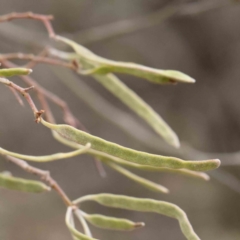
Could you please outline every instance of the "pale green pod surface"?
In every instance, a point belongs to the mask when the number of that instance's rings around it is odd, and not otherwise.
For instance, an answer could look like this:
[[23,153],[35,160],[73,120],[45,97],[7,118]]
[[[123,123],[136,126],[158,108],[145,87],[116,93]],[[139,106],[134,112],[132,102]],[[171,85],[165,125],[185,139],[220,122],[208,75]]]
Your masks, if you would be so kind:
[[61,125],[51,124],[47,122],[42,119],[41,122],[47,127],[55,131],[60,135],[70,141],[83,145],[91,142],[91,149],[106,153],[113,156],[123,159],[127,161],[137,163],[141,165],[148,165],[158,167],[164,167],[176,169],[186,168],[187,169],[197,171],[204,171],[211,170],[216,168],[220,165],[220,161],[218,159],[197,161],[185,161],[181,159],[177,158],[151,154],[144,152],[137,151],[129,148],[124,147],[114,143],[107,141],[95,136],[77,129],[68,125]]
[[50,187],[49,187],[43,183],[38,181],[28,180],[20,178],[18,178],[4,174],[0,174],[0,187],[6,188],[11,190],[15,190],[27,192],[39,193],[43,192],[50,191]]
[[92,238],[80,232],[73,226],[72,221],[73,223],[73,219],[72,208],[70,207],[68,207],[65,218],[65,222],[74,239],[75,240],[98,240],[94,238]]
[[124,209],[137,211],[144,212],[152,212],[160,214],[177,219],[179,222],[182,231],[185,236],[188,240],[201,240],[194,231],[185,213],[182,209],[175,205],[167,202],[150,199],[145,199],[123,196],[124,195],[104,194],[98,194],[94,195],[90,195],[83,197],[73,202],[77,203],[89,200],[95,201],[102,205],[109,207]]
[[170,127],[162,118],[159,114],[154,111],[152,107],[145,102],[133,91],[129,88],[114,75],[113,74],[103,75],[96,75],[96,74],[92,76],[114,95],[118,98],[125,104],[133,111],[143,119],[153,128],[155,132],[162,136],[165,141],[171,145],[175,147],[179,147],[180,145],[179,140],[176,134]]
[[194,79],[183,73],[175,70],[160,70],[147,67],[138,64],[132,63],[117,62],[109,61],[109,65],[101,65],[92,70],[86,71],[84,72],[87,74],[98,74],[119,73],[123,73],[136,76],[142,78],[143,78],[153,83],[162,84],[170,84],[179,82],[188,83],[194,83],[195,81]]
[[106,74],[113,72],[120,72],[134,75],[148,80],[157,83],[170,83],[178,81],[187,82],[194,82],[194,80],[188,76],[180,72],[171,70],[160,70],[147,67],[137,64],[112,61],[100,57],[94,54],[87,49],[71,40],[58,36],[57,39],[71,46],[79,56],[78,58],[85,70],[84,71],[80,70],[80,74],[84,72],[89,74],[91,73],[95,79],[99,82],[141,117],[159,134],[170,144],[176,147],[179,147],[179,141],[177,136],[175,133],[161,117],[147,104],[135,93],[119,80],[115,75],[111,74]]
[[[106,100],[84,83],[75,77],[74,74],[64,69],[58,70],[51,68],[54,72],[65,85],[68,88],[78,97],[84,101],[95,111],[100,115],[112,123],[115,124],[128,134],[142,142],[147,145],[153,146],[154,145],[156,146],[159,141],[157,137],[159,137],[152,134],[154,143],[147,140],[148,137],[144,138],[139,137],[141,134],[133,130],[130,125],[135,123],[135,128],[142,128],[142,126],[137,124],[137,122],[128,114],[124,112],[117,109]],[[130,95],[133,91],[125,85],[126,90],[125,94],[133,98],[127,101],[126,96],[121,99],[122,94],[119,93],[118,89],[117,92],[116,97],[119,97],[119,101],[125,101],[124,103],[133,111],[137,114],[148,123],[150,127],[154,129],[156,133],[164,138],[166,142],[176,147],[180,144],[179,143],[177,136],[165,122],[161,122],[161,117],[149,106],[145,102],[145,106],[142,102],[144,101],[139,97],[133,99],[134,95]],[[120,115],[123,121],[119,121],[119,117]],[[109,75],[105,76],[105,78],[109,79]],[[158,115],[158,119],[154,117],[156,115]],[[141,129],[144,133],[147,131]],[[139,109],[146,109],[144,110],[139,111]],[[119,86],[115,85],[115,89]],[[167,128],[171,130],[167,130],[163,131]],[[160,129],[161,125],[163,130]],[[101,84],[104,84],[104,80],[102,83]],[[112,85],[115,83],[113,81]]]
[[[202,172],[198,172],[186,169],[174,169],[161,167],[157,167],[142,165],[126,161],[119,158],[114,157],[109,155],[107,157],[105,156],[97,155],[99,160],[100,160],[107,163],[110,162],[114,162],[121,165],[128,167],[137,169],[145,171],[160,172],[165,172],[184,175],[186,176],[198,178],[203,180],[207,181],[211,178],[206,173]],[[92,154],[92,150],[91,149],[89,153]]]
[[54,161],[57,160],[62,159],[69,158],[83,154],[87,152],[91,145],[89,143],[77,150],[71,152],[63,153],[58,153],[50,155],[42,156],[37,156],[25,155],[9,151],[4,149],[0,147],[0,154],[7,155],[22,159],[29,161],[42,162]]
[[155,183],[151,181],[137,175],[131,172],[124,168],[119,166],[116,164],[108,162],[107,164],[115,170],[122,174],[128,178],[143,186],[148,189],[152,191],[164,193],[169,193],[169,190],[165,187],[161,185]]
[[133,230],[137,228],[143,227],[145,224],[141,222],[134,222],[127,219],[110,217],[98,214],[86,214],[86,216],[84,216],[85,219],[93,225],[97,227],[106,229],[115,230],[129,231]]
[[31,69],[21,68],[11,68],[7,69],[0,69],[0,77],[10,77],[18,75],[27,75],[31,73],[32,71]]
[[[181,169],[174,169],[157,167],[142,165],[126,161],[122,159],[118,158],[115,157],[89,148],[88,153],[96,157],[100,160],[104,162],[113,162],[124,166],[133,168],[145,171],[166,172],[180,174],[201,179],[207,181],[210,179],[209,175],[205,174],[207,173],[192,171],[193,170]],[[76,148],[77,149],[82,148],[82,145],[70,141],[65,138],[61,137],[57,132],[53,131],[52,132],[53,136],[55,139],[63,144],[72,148]]]
[[182,82],[189,83],[193,83],[196,81],[187,75],[178,71],[170,70],[166,70],[156,69],[144,66],[139,64],[133,63],[115,61],[103,58],[95,54],[86,48],[69,39],[57,35],[56,39],[61,41],[71,46],[79,56],[84,62],[89,64],[89,68],[85,71],[81,72],[88,74],[105,74],[117,72],[119,73],[123,73],[136,76],[150,81],[154,83],[162,84],[169,83]]

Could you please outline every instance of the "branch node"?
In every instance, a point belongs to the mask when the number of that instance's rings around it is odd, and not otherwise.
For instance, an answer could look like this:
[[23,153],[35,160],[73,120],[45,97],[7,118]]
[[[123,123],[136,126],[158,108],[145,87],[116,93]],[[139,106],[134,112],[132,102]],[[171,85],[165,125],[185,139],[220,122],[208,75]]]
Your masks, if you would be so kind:
[[24,88],[24,92],[28,92],[33,89],[34,89],[34,86],[31,86],[27,88]]
[[38,123],[41,121],[41,117],[44,112],[44,110],[39,110],[41,111],[38,111],[34,113],[35,117],[35,122]]

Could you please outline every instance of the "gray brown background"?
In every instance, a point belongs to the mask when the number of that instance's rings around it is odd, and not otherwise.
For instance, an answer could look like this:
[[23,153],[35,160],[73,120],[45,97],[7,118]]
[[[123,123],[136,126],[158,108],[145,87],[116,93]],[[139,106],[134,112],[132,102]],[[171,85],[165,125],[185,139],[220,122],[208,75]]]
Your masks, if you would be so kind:
[[[86,44],[92,50],[102,56],[117,60],[132,61],[159,68],[180,70],[198,79],[195,85],[160,86],[132,77],[121,76],[121,78],[169,122],[176,131],[182,141],[201,151],[215,152],[214,157],[221,157],[221,153],[235,152],[239,150],[240,128],[240,107],[239,102],[240,76],[240,8],[237,4],[191,16],[177,17],[155,26],[128,34]],[[203,240],[240,240],[240,197],[237,183],[234,192],[229,186],[225,186],[214,178],[208,183],[186,177],[160,173],[143,173],[142,175],[168,187],[172,193],[168,196],[153,193],[144,189],[115,172],[107,168],[107,178],[101,179],[96,171],[92,159],[87,156],[81,156],[76,158],[57,162],[34,165],[50,170],[52,174],[72,199],[87,194],[104,192],[159,199],[175,203],[185,210],[189,217],[195,230]],[[169,1],[151,0],[43,0],[39,1],[23,0],[0,0],[0,15],[15,11],[20,12],[29,11],[55,15],[54,28],[59,35],[70,34],[75,40],[82,41],[78,33],[90,28],[125,19],[129,19],[151,13],[160,8]],[[64,240],[71,239],[64,223],[65,207],[55,193],[37,195],[13,192],[0,189],[0,240]],[[7,88],[0,85],[0,146],[10,150],[28,154],[41,155],[69,150],[54,141],[48,130],[34,123],[29,107],[21,108]],[[66,100],[74,113],[93,134],[129,147],[161,154],[157,149],[153,150],[133,139],[97,114],[65,88],[48,67],[41,65],[34,70],[33,77],[43,85]],[[95,237],[100,239],[177,240],[184,239],[175,220],[152,214],[145,214],[102,208],[93,204],[85,204],[85,210],[89,212],[99,212],[146,222],[146,227],[130,233],[107,231],[92,228]],[[37,21],[18,21],[0,25],[0,53],[15,52],[38,52],[41,48],[35,47],[37,43],[50,45],[43,27]],[[132,114],[136,122],[143,123],[123,105],[93,80],[85,77],[83,80],[119,109]],[[19,176],[30,177],[15,167],[0,158],[0,171],[7,169]],[[228,166],[221,169],[232,174],[230,180],[239,176],[239,166]],[[58,122],[62,122],[60,109],[54,109]],[[166,147],[164,154],[177,155],[176,151]],[[231,164],[231,157],[224,159],[224,165]],[[221,178],[228,184],[232,185],[229,179]],[[15,78],[16,82],[23,85],[20,79]],[[160,141],[162,151],[165,145]],[[142,123],[150,133],[152,131]]]

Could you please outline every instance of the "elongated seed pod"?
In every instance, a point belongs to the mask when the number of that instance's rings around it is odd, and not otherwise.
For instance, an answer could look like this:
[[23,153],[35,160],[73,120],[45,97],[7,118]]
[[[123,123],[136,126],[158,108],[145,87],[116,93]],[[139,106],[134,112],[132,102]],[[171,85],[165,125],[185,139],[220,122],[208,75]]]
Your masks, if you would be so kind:
[[18,158],[29,161],[42,162],[46,162],[53,161],[57,160],[62,159],[73,157],[78,155],[86,153],[89,148],[90,148],[91,144],[89,143],[87,143],[84,147],[75,151],[70,152],[66,153],[58,153],[50,155],[42,156],[37,156],[25,155],[9,151],[2,148],[0,148],[0,154],[12,156]]
[[[133,91],[129,87],[119,80],[116,76],[112,74],[102,75],[95,74],[91,76],[101,84],[121,101],[141,118],[144,119],[147,124],[152,127],[154,131],[158,134],[163,137],[163,139],[171,145],[175,147],[179,147],[179,141],[177,136],[175,132],[171,128],[162,118],[159,114],[155,112],[153,108],[150,106]],[[78,85],[75,83],[69,87],[69,81],[66,86],[71,88],[77,95],[83,98],[87,98],[78,90]],[[71,59],[74,57],[78,60],[77,54],[73,56],[65,54]],[[57,56],[61,57],[64,53],[60,52],[61,53],[57,52]],[[93,103],[95,100],[89,100]],[[62,75],[56,72],[61,77]]]
[[55,131],[63,137],[73,142],[84,145],[91,142],[91,148],[95,150],[100,151],[127,161],[136,163],[142,165],[148,165],[158,167],[164,167],[176,169],[180,169],[183,168],[196,171],[204,171],[211,170],[217,168],[220,164],[220,160],[216,159],[211,160],[193,161],[185,161],[181,159],[177,158],[151,154],[130,149],[111,142],[109,142],[100,138],[72,127],[68,125],[64,125],[51,124],[47,122],[42,119],[41,122],[47,127]]
[[159,114],[154,111],[152,107],[145,102],[133,91],[129,88],[113,74],[103,75],[98,75],[94,74],[93,77],[94,78],[114,95],[130,108],[134,112],[143,119],[153,128],[155,132],[162,136],[165,141],[171,145],[175,147],[179,147],[180,145],[179,140],[175,132],[171,128],[163,119]]
[[74,240],[98,240],[94,238],[92,238],[80,232],[74,227],[72,223],[73,221],[73,211],[72,207],[68,207],[66,214],[65,221],[66,224],[69,230],[74,238]]
[[88,226],[88,225],[84,217],[83,216],[83,212],[79,209],[75,209],[77,210],[74,210],[75,215],[79,220],[83,228],[84,232],[84,234],[88,236],[88,237],[92,237],[92,234],[89,227]]
[[187,75],[175,70],[160,70],[154,69],[137,64],[133,63],[117,62],[110,61],[112,62],[107,61],[99,66],[100,67],[93,68],[92,70],[88,70],[81,72],[80,70],[80,73],[87,75],[91,75],[95,74],[104,75],[111,73],[123,73],[136,76],[142,78],[143,78],[153,83],[162,84],[166,84],[180,82],[190,83],[194,83],[196,81],[195,80]]
[[74,201],[75,204],[80,203],[84,201],[95,201],[102,205],[109,207],[124,209],[137,211],[144,212],[151,212],[160,214],[177,219],[179,222],[182,231],[185,236],[188,240],[201,240],[194,231],[185,213],[182,209],[175,205],[167,202],[154,200],[150,199],[144,199],[125,196],[121,195],[107,194],[97,194],[95,195],[90,195],[86,196]]
[[93,225],[99,228],[114,230],[131,231],[144,226],[146,225],[142,222],[134,222],[127,219],[111,217],[106,216],[98,214],[88,214],[84,215],[84,218]]
[[20,178],[18,178],[2,173],[0,175],[0,187],[6,188],[12,190],[16,190],[26,192],[40,193],[48,191],[50,191],[50,187],[39,181],[28,180]]
[[[135,163],[129,162],[124,160],[107,154],[102,152],[91,149],[89,149],[87,153],[92,155],[96,157],[100,160],[104,162],[113,162],[124,166],[146,171],[164,172],[175,173],[197,178],[207,181],[210,179],[209,175],[203,172],[198,172],[186,169],[173,169],[160,167],[156,167],[144,165],[140,165]],[[82,148],[83,146],[74,142],[72,142],[62,137],[56,132],[52,130],[52,134],[55,139],[61,143],[69,147],[76,149]]]
[[27,75],[31,73],[32,71],[31,69],[21,68],[11,68],[7,69],[0,69],[0,77],[10,77],[18,75]]
[[[108,74],[102,75],[101,69],[108,69],[107,73],[115,71],[110,71],[108,66],[112,66],[111,69],[114,70],[114,69],[118,72],[122,72],[135,75],[140,77],[145,78],[156,83],[160,78],[162,83],[177,81],[177,75],[179,81],[194,82],[194,80],[186,75],[182,73],[176,71],[168,70],[166,71],[153,69],[139,65],[130,63],[119,63],[114,61],[110,61],[97,56],[87,49],[80,45],[68,39],[61,37],[57,37],[57,39],[71,46],[75,50],[78,55],[78,59],[83,67],[91,72],[92,71],[92,76],[101,84],[125,104],[133,111],[147,122],[158,134],[164,138],[164,140],[175,147],[179,147],[179,140],[176,134],[162,118],[146,103],[135,93],[122,82],[113,74]],[[82,74],[84,72],[82,70],[78,73]]]
[[165,187],[161,185],[155,183],[151,181],[137,175],[131,172],[124,168],[117,165],[118,164],[110,163],[108,162],[107,164],[112,168],[125,176],[130,179],[143,186],[148,189],[152,191],[164,193],[169,193],[169,190]]
[[98,56],[86,48],[69,39],[57,35],[56,39],[65,43],[71,46],[79,56],[81,60],[90,65],[92,65],[92,68],[86,70],[85,73],[90,74],[106,74],[115,72],[128,74],[143,78],[154,83],[162,84],[167,83],[182,82],[189,83],[193,83],[196,81],[187,75],[178,71],[172,70],[166,70],[156,69],[144,66],[139,64],[123,62],[109,60]]
[[[107,157],[99,154],[98,152],[98,155],[94,154],[96,155],[94,156],[98,156],[98,159],[104,162],[108,163],[109,162],[113,162],[122,165],[126,167],[133,168],[144,171],[161,172],[165,172],[184,175],[186,176],[198,178],[203,180],[207,181],[210,179],[209,175],[203,172],[198,172],[186,169],[173,169],[161,167],[156,167],[144,165],[142,165],[126,161],[119,158],[113,157],[109,155]],[[94,155],[92,152],[92,150],[90,150],[89,153],[90,154]]]

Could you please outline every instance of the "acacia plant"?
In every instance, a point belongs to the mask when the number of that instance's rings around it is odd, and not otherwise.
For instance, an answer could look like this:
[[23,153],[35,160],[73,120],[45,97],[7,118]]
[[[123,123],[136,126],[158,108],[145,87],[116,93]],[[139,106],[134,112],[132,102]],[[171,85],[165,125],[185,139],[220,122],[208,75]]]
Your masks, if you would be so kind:
[[[0,71],[0,83],[6,85],[16,97],[20,104],[24,104],[19,95],[23,95],[33,112],[35,122],[41,124],[50,130],[57,141],[75,150],[65,153],[57,153],[46,156],[36,156],[24,155],[0,148],[0,154],[10,161],[26,171],[39,176],[42,181],[36,181],[18,178],[5,171],[0,174],[0,186],[9,189],[38,193],[54,189],[59,195],[67,206],[65,222],[74,240],[94,240],[87,223],[89,223],[100,228],[120,230],[131,230],[144,226],[144,222],[134,222],[127,219],[115,218],[98,214],[89,214],[83,211],[82,203],[86,201],[94,201],[104,206],[143,212],[155,212],[178,220],[183,234],[189,240],[196,240],[200,239],[193,229],[184,211],[172,203],[145,198],[137,198],[128,196],[103,193],[84,196],[72,201],[58,184],[50,175],[50,173],[29,165],[26,161],[41,162],[54,161],[83,154],[91,154],[98,165],[105,164],[144,187],[156,192],[169,193],[167,188],[130,172],[129,168],[151,171],[168,172],[176,174],[182,174],[205,180],[209,179],[208,175],[203,172],[215,169],[220,165],[220,161],[216,159],[198,161],[192,160],[183,160],[175,157],[163,156],[134,150],[100,138],[87,132],[80,122],[71,112],[66,102],[53,93],[44,88],[29,75],[36,64],[41,63],[52,65],[57,65],[62,68],[68,68],[80,75],[88,75],[100,83],[140,117],[151,127],[168,143],[179,148],[179,141],[177,136],[164,120],[145,102],[119,79],[114,73],[119,73],[131,75],[144,79],[156,84],[195,83],[194,79],[183,73],[177,71],[156,69],[132,63],[114,61],[98,56],[86,48],[71,40],[55,34],[51,24],[52,16],[29,13],[14,13],[6,15],[0,17],[0,22],[10,21],[16,19],[29,19],[41,21],[47,29],[50,38],[68,45],[74,50],[70,53],[52,48],[45,49],[38,55],[18,53],[0,54],[0,60],[3,67]],[[62,108],[65,124],[56,124],[54,117],[48,104],[49,100]],[[30,87],[23,88],[8,79],[17,75]],[[84,228],[84,234],[76,229],[74,222],[74,213]],[[12,59],[20,59],[29,61],[24,67],[20,67],[11,62]],[[30,90],[35,92],[42,109],[38,110],[30,94]],[[68,85],[68,79],[65,80]]]

